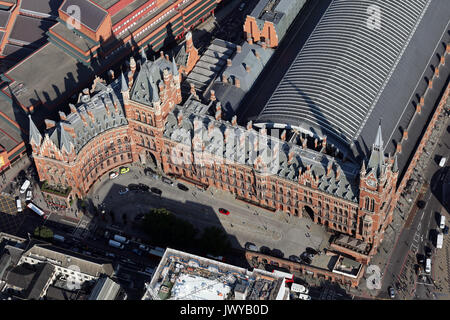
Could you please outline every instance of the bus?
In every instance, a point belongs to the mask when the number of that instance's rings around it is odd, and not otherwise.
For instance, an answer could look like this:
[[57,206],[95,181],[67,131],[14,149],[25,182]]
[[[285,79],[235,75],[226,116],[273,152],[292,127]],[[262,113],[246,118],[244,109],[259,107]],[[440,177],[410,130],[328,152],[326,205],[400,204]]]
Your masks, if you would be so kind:
[[30,209],[45,219],[47,218],[43,210],[38,207],[31,202],[26,206]]
[[294,281],[294,275],[289,273],[274,269],[273,272],[274,275],[281,276],[285,278],[285,283],[293,283]]

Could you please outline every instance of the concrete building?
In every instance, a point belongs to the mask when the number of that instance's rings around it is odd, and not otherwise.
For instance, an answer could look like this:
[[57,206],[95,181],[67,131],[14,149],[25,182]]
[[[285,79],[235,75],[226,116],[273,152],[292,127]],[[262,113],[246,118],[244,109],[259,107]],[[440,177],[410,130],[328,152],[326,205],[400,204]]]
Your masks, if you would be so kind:
[[142,300],[254,300],[289,300],[289,289],[285,288],[284,277],[267,271],[256,269],[252,271],[198,256],[167,248],[151,280],[147,285],[145,293]]
[[37,300],[113,300],[121,297],[122,288],[110,278],[114,276],[114,271],[109,261],[85,256],[48,244],[29,242],[22,239],[6,235],[2,235],[0,239],[0,295],[3,299],[10,298],[14,299]]

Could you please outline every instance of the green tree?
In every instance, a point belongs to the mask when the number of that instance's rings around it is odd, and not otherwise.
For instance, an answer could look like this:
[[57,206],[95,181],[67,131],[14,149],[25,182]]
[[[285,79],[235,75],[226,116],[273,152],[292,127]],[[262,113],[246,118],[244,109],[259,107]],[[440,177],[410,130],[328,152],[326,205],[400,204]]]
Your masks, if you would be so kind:
[[43,226],[39,226],[34,230],[34,234],[37,238],[38,237],[45,239],[48,239],[53,237],[53,232],[50,228]]

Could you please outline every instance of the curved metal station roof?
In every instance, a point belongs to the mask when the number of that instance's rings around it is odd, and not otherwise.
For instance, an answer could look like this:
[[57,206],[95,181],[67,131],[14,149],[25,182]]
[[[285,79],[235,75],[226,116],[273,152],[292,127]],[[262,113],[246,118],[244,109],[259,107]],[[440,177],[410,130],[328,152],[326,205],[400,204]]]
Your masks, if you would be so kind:
[[[367,0],[334,0],[326,11],[259,116],[256,122],[263,123],[271,123],[291,126],[320,136],[327,135],[347,145],[358,138],[378,100],[395,69],[430,4],[431,0],[395,1]],[[382,105],[386,111],[394,106]]]

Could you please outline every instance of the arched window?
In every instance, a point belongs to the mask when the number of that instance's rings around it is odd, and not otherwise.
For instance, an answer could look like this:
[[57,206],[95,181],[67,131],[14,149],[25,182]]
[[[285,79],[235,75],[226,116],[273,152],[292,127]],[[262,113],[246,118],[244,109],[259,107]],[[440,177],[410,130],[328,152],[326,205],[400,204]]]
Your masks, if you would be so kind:
[[370,210],[369,204],[370,200],[367,196],[365,199],[365,208],[366,210]]

